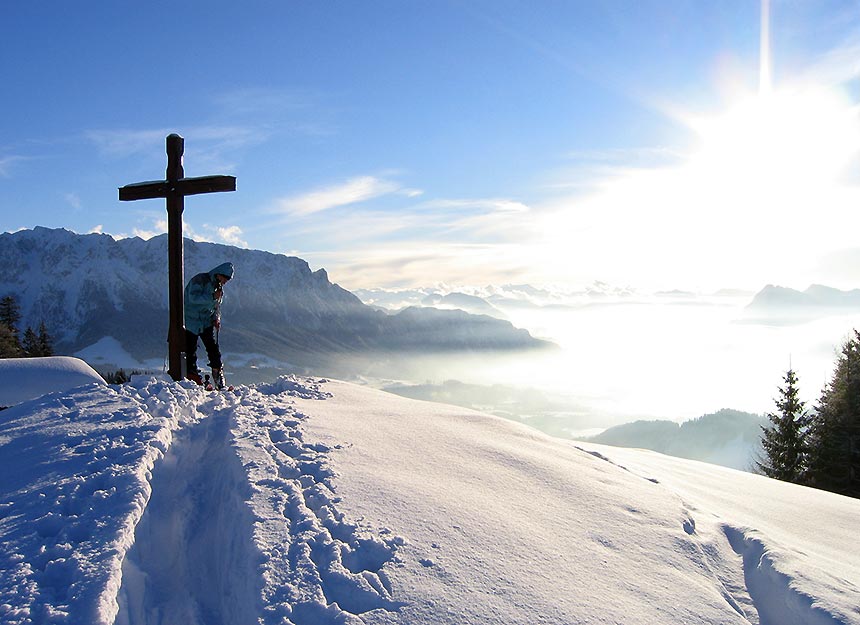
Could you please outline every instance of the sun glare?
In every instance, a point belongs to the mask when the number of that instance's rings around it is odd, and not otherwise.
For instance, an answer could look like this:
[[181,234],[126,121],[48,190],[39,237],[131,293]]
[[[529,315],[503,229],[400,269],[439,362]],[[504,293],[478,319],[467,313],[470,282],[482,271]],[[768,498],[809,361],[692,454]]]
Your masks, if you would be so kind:
[[671,289],[685,284],[697,288],[742,284],[752,288],[760,281],[780,280],[785,275],[803,281],[802,271],[811,271],[821,250],[851,246],[858,219],[856,191],[846,176],[860,151],[860,121],[857,109],[836,92],[811,88],[806,90],[774,91],[737,99],[720,114],[683,119],[699,137],[698,146],[682,161],[670,166],[646,168],[621,168],[597,184],[592,194],[563,199],[545,210],[539,232],[541,246],[535,251],[544,266],[563,268],[573,276],[601,267],[600,279],[651,282]]
[[739,100],[722,115],[693,121],[691,125],[701,138],[701,147],[690,162],[699,172],[720,183],[733,185],[736,191],[745,191],[753,195],[790,188],[832,185],[837,181],[860,148],[860,127],[856,109],[835,94],[812,90],[791,92],[767,92]]
[[559,281],[571,281],[599,271],[599,279],[622,284],[654,285],[658,288],[721,288],[727,285],[755,289],[768,282],[800,283],[816,279],[835,251],[856,247],[856,232],[860,224],[860,188],[850,176],[860,157],[860,108],[834,83],[820,83],[809,72],[775,83],[771,74],[770,0],[762,0],[758,91],[729,93],[723,110],[708,115],[682,111],[674,104],[663,107],[663,113],[692,130],[696,139],[694,146],[672,163],[656,162],[650,166],[624,164],[596,170],[590,188],[546,203],[535,226],[535,256],[543,267],[559,268]]

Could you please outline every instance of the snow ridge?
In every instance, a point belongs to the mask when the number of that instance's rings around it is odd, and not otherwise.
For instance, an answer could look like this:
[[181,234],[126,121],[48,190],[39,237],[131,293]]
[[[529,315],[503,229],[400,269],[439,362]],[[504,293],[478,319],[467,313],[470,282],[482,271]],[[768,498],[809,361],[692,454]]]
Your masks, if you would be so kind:
[[799,625],[838,625],[843,622],[815,604],[815,600],[792,586],[792,578],[778,570],[773,557],[768,551],[762,539],[757,536],[755,531],[723,525],[724,532],[734,551],[742,558],[744,577],[747,590],[755,605],[762,624]]

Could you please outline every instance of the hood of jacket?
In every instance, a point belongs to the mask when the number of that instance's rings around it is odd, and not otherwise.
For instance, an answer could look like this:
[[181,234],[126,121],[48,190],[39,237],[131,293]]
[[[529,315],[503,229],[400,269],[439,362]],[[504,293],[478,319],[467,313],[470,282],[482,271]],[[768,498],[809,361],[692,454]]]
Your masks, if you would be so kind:
[[232,279],[234,274],[234,268],[233,264],[229,262],[226,262],[219,265],[208,272],[210,276],[214,279],[215,276],[220,274],[226,276],[230,279]]

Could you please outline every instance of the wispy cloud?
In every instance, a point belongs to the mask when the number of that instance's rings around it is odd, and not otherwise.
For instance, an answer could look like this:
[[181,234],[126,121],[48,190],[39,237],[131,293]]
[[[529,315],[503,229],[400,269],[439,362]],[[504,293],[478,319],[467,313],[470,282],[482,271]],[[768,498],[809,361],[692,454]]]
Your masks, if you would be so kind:
[[417,216],[422,224],[422,230],[435,232],[449,240],[453,239],[474,244],[497,243],[526,240],[530,238],[531,224],[533,217],[532,207],[521,201],[510,198],[473,198],[469,199],[436,199],[421,203],[416,207],[421,213]]
[[[132,236],[140,237],[142,239],[147,240],[156,236],[167,233],[167,219],[156,219],[153,224],[152,228],[133,228],[132,232]],[[185,230],[185,224],[183,224],[184,228]]]
[[[416,202],[410,193],[394,184],[390,184],[391,193],[400,197],[400,201],[388,199],[385,206],[375,203],[361,204],[355,198],[372,196],[380,198],[384,193],[374,194],[370,191],[381,191],[384,185],[368,184],[338,187],[318,193],[308,194],[292,199],[289,213],[282,207],[281,212],[289,215],[292,220],[290,231],[305,240],[317,241],[326,246],[347,246],[373,241],[385,246],[402,244],[405,240],[416,243],[427,241],[455,241],[476,244],[522,240],[528,236],[531,208],[518,200],[502,198],[448,199],[442,198]],[[337,206],[335,222],[329,214],[321,216],[323,206],[333,209]]]
[[221,227],[216,227],[214,230],[217,235],[218,239],[228,244],[240,247],[248,247],[247,242],[241,238],[243,233],[241,227],[234,225],[233,226]]
[[813,82],[818,84],[841,85],[853,81],[860,76],[860,32],[856,32],[850,39],[835,47],[830,50],[807,69],[803,76],[805,82]]
[[127,157],[146,152],[150,152],[155,149],[164,146],[166,136],[175,131],[163,129],[137,130],[124,129],[126,130],[93,130],[86,132],[86,138],[94,144],[101,153],[114,157]]
[[523,213],[529,211],[529,207],[524,203],[514,200],[506,198],[480,198],[476,199],[444,199],[430,200],[422,204],[423,207],[429,209],[455,209],[469,211],[475,211],[495,213]]
[[281,199],[277,203],[275,211],[294,216],[305,216],[340,207],[348,206],[404,190],[398,183],[373,176],[360,176],[348,180],[344,182],[298,195]]
[[432,283],[470,284],[481,283],[505,283],[513,276],[522,276],[527,267],[527,253],[518,245],[468,245],[456,243],[445,244],[437,241],[423,242],[383,246],[375,245],[328,252],[298,254],[315,266],[325,267],[333,280],[350,289],[374,287],[380,285],[391,287],[404,287]]
[[[531,207],[517,200],[503,197],[458,199],[442,198],[414,202],[396,184],[383,187],[389,192],[404,196],[392,206],[376,207],[363,205],[337,211],[336,220],[326,213],[307,211],[291,225],[291,237],[306,244],[296,254],[329,270],[330,274],[351,287],[398,283],[402,285],[426,283],[428,279],[462,284],[473,281],[508,280],[523,273],[530,261],[528,245],[534,241]],[[369,196],[382,187],[368,183],[364,185],[344,185],[319,196],[302,195],[307,204],[296,202],[295,209],[310,206],[345,206],[356,198]]]
[[234,89],[215,96],[212,101],[215,115],[219,118],[234,120],[244,120],[253,126],[265,128],[267,133],[291,136],[329,137],[337,134],[337,124],[330,119],[334,117],[334,111],[328,103],[328,96],[313,89],[301,88],[274,88],[257,86]]
[[195,170],[213,168],[231,170],[235,168],[236,153],[242,150],[265,142],[270,136],[265,129],[253,126],[229,125],[204,125],[182,128],[167,128],[136,130],[132,129],[104,129],[87,131],[86,138],[107,158],[118,159],[142,156],[148,162],[157,159],[164,161],[166,136],[176,132],[188,139],[185,148],[186,161],[192,161]]
[[80,197],[75,192],[69,192],[64,194],[64,198],[67,203],[75,209],[79,209],[83,206]]
[[244,87],[222,93],[214,98],[214,104],[224,112],[231,115],[250,116],[256,117],[306,109],[313,107],[320,97],[308,89],[276,89],[260,87]]
[[14,165],[23,161],[28,160],[28,157],[16,155],[9,155],[0,157],[0,176],[6,178],[10,177]]
[[[183,236],[199,242],[222,243],[239,247],[248,247],[248,243],[242,238],[243,232],[239,225],[214,226],[204,223],[199,230],[191,226],[183,218]],[[151,227],[134,228],[132,236],[136,236],[146,240],[167,232],[168,224],[166,219],[160,218],[154,218]],[[92,231],[100,233],[103,226],[99,225]],[[125,238],[122,234],[116,238]]]

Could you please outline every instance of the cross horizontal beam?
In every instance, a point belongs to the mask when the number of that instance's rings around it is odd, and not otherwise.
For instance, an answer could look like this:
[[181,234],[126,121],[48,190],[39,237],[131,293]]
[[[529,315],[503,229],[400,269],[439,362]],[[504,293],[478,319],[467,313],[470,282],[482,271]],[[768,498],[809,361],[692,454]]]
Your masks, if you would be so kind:
[[163,180],[130,184],[119,188],[119,201],[130,201],[142,199],[166,198],[172,195],[179,196],[185,196],[217,192],[227,192],[236,190],[236,177],[223,175],[183,178],[173,181]]

